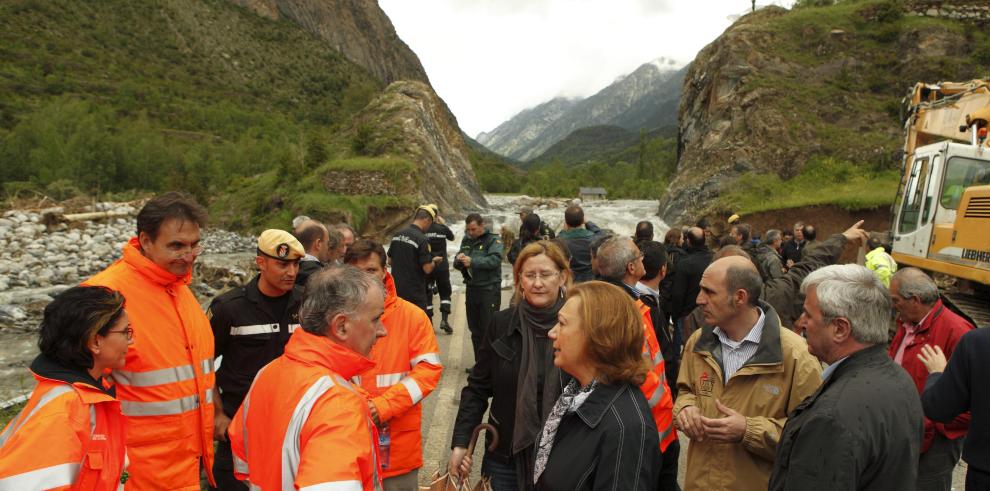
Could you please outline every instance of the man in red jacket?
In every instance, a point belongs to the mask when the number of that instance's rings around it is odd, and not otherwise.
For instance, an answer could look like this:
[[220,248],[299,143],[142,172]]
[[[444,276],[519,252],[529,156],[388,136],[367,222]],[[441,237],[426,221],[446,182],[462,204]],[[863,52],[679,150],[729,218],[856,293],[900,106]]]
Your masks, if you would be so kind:
[[[924,389],[928,372],[918,357],[924,345],[938,346],[949,358],[961,337],[974,326],[946,307],[939,298],[937,286],[929,276],[919,269],[909,267],[897,271],[891,279],[890,290],[894,308],[898,313],[897,332],[889,348],[889,355],[906,370],[914,381],[920,396]],[[969,427],[971,416],[967,411],[948,424],[936,423],[926,418],[918,472],[917,487],[918,491],[951,489],[953,469],[960,459],[963,439]]]

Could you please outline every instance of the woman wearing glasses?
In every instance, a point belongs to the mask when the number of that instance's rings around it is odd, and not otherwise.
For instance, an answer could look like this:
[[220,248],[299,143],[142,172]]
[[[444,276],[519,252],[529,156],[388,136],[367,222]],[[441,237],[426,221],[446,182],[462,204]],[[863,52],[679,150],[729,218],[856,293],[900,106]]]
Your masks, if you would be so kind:
[[112,387],[103,375],[111,369],[122,367],[133,335],[124,306],[124,296],[105,287],[74,287],[63,292],[45,308],[40,333],[40,353],[29,367],[37,381],[37,385],[23,410],[7,426],[0,435],[0,489],[25,489],[116,490],[127,477],[122,477],[125,464],[124,421]]
[[547,332],[557,323],[557,315],[564,302],[564,293],[571,280],[568,260],[559,246],[549,241],[538,241],[523,248],[514,264],[515,295],[510,307],[497,313],[488,327],[475,364],[468,378],[468,385],[462,390],[460,405],[453,432],[452,447],[449,469],[452,475],[468,476],[471,466],[471,456],[465,455],[472,429],[481,422],[491,400],[489,422],[499,430],[498,448],[484,455],[481,473],[491,478],[494,491],[503,491],[532,489],[532,468],[534,443],[541,427],[541,423],[570,379],[568,375],[554,366],[552,348]]

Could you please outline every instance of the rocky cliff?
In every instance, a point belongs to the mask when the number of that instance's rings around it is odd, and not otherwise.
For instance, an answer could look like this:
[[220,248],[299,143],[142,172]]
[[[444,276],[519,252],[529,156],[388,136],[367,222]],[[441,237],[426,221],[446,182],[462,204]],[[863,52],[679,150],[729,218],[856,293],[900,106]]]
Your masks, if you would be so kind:
[[400,80],[417,80],[429,83],[428,77],[417,56],[398,36],[390,20],[378,5],[376,0],[229,0],[271,19],[285,19],[295,23],[311,33],[321,37],[351,61],[363,67],[387,84]]
[[437,203],[444,214],[457,215],[467,211],[479,210],[487,205],[479,187],[469,159],[469,151],[456,120],[447,106],[426,83],[413,81],[400,81],[392,84],[355,117],[354,138],[360,140],[361,153],[372,156],[398,156],[413,163],[414,182],[419,183],[418,192],[412,193],[420,202]]
[[500,125],[491,132],[479,135],[478,141],[497,153],[522,161],[531,161],[576,130],[593,126],[612,125],[635,131],[641,129],[650,129],[676,125],[676,108],[685,71],[669,60],[662,58],[642,65],[633,72],[620,78],[594,95],[585,99],[566,99],[558,98],[522,112]]
[[[901,141],[900,100],[915,81],[968,80],[990,73],[990,56],[983,54],[990,45],[990,38],[977,26],[957,21],[911,15],[902,2],[890,0],[842,2],[834,6],[788,10],[770,6],[740,19],[697,55],[687,74],[679,107],[679,157],[676,174],[660,204],[660,215],[668,224],[690,223],[700,216],[835,203],[848,208],[889,205],[894,197]],[[743,207],[744,197],[761,203]]]

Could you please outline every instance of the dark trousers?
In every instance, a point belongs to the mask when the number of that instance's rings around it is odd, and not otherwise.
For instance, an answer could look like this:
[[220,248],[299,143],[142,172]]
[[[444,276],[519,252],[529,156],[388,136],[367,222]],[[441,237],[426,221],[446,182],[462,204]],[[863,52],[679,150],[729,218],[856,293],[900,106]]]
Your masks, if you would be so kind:
[[229,442],[217,442],[213,470],[214,477],[217,484],[217,488],[210,488],[221,491],[247,491],[248,487],[234,476],[233,469],[233,460],[231,448]]
[[[442,314],[448,314],[451,312],[451,299],[452,291],[449,268],[443,268],[437,267],[427,278],[427,286],[429,290],[431,285],[436,285],[436,290],[440,297],[440,310]],[[430,292],[427,312],[432,318],[433,308],[433,294]]]
[[936,434],[934,439],[928,451],[922,454],[919,458],[917,483],[916,490],[921,491],[949,491],[952,487],[953,472],[960,459],[964,438],[951,440],[940,434]]
[[471,339],[476,361],[484,335],[484,332],[492,321],[494,313],[500,309],[501,293],[498,284],[487,287],[467,287],[465,303],[468,328],[471,334]]
[[965,489],[968,491],[990,491],[990,474],[979,470],[970,465],[967,470]]
[[519,491],[519,473],[515,462],[506,463],[496,457],[492,457],[486,454],[483,458],[481,472],[482,475],[491,479],[491,486],[493,491]]
[[658,474],[658,491],[681,491],[677,481],[680,445],[678,440],[674,440],[661,455],[662,460]]

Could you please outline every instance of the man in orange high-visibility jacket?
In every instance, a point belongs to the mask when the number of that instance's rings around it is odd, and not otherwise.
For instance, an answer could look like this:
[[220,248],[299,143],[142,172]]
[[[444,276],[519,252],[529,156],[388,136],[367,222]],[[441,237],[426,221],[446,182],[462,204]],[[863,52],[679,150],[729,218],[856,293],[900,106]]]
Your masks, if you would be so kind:
[[193,263],[201,251],[200,230],[206,223],[207,213],[191,198],[180,193],[170,192],[151,199],[137,215],[137,237],[132,238],[123,249],[123,257],[84,283],[105,286],[124,294],[135,341],[127,354],[124,368],[112,371],[123,414],[127,417],[126,442],[130,461],[128,490],[162,489],[200,491],[200,468],[204,468],[212,485],[213,435],[213,337],[209,322],[189,286]]
[[347,380],[374,367],[374,362],[367,357],[377,338],[387,334],[380,320],[384,312],[385,289],[377,278],[350,266],[332,266],[313,274],[308,281],[306,297],[300,311],[301,329],[296,329],[285,348],[284,354],[261,369],[228,429],[234,460],[234,472],[238,478],[249,482],[252,488],[266,491],[300,489],[381,490],[376,431],[364,392]]
[[646,274],[642,254],[631,238],[625,237],[614,237],[604,242],[599,248],[596,255],[599,274],[604,280],[619,286],[631,296],[643,317],[644,333],[644,345],[643,356],[649,359],[652,367],[640,389],[647,399],[659,433],[660,449],[662,460],[658,477],[658,489],[675,488],[679,446],[673,424],[673,401],[665,373],[665,362],[652,320],[650,308],[639,299],[640,293],[634,285]]
[[375,344],[369,357],[376,363],[375,368],[358,377],[360,385],[372,395],[369,406],[380,433],[380,449],[385,491],[418,489],[418,469],[422,467],[421,401],[435,389],[442,375],[442,369],[436,337],[430,320],[421,308],[397,296],[393,279],[385,269],[386,257],[383,245],[371,240],[359,240],[350,247],[344,257],[344,262],[383,280],[386,289],[385,312],[381,320],[388,333],[387,337]]

